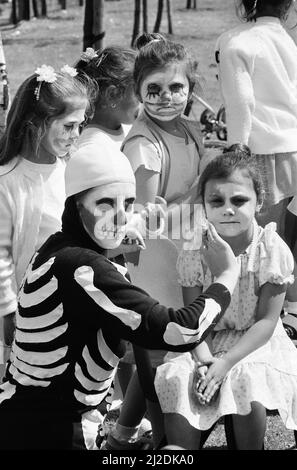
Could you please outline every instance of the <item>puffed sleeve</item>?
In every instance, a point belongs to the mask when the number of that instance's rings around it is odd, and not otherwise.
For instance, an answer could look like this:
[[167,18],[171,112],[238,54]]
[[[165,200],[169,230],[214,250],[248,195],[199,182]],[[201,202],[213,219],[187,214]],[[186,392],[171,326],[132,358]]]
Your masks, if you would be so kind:
[[293,256],[288,246],[276,232],[274,223],[270,223],[265,227],[259,247],[259,286],[261,286],[267,282],[278,284],[292,284],[294,281],[293,271],[294,267],[294,261]]
[[129,160],[132,167],[134,174],[142,165],[145,169],[160,173],[161,169],[162,160],[157,148],[154,144],[144,137],[139,137],[128,140],[123,147],[123,151]]
[[200,250],[182,249],[179,254],[177,261],[178,282],[184,287],[189,287],[202,286],[204,283],[204,273],[201,259]]

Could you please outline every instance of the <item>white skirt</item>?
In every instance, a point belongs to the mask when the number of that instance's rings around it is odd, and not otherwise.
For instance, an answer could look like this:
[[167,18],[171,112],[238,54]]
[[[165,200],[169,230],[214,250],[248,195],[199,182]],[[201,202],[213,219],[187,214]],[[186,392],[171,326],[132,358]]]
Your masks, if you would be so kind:
[[[178,413],[185,417],[193,427],[203,430],[209,429],[222,416],[230,414],[248,415],[251,411],[251,403],[255,401],[261,403],[266,409],[277,410],[287,429],[297,429],[297,350],[287,335],[279,321],[272,338],[263,346],[239,361],[228,373],[224,379],[218,394],[209,405],[201,405],[194,396],[192,390],[193,375],[195,364],[190,353],[169,353],[165,358],[167,362],[158,367],[155,380],[155,387],[163,413]],[[222,351],[222,345],[227,350],[236,343],[243,333],[237,330],[223,330],[216,332],[215,351]]]

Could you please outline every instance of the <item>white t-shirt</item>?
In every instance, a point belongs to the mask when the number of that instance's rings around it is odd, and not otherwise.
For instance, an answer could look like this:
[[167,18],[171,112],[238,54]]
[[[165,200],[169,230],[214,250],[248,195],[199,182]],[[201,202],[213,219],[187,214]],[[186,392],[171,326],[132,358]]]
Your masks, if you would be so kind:
[[43,183],[43,204],[41,212],[41,218],[37,240],[35,248],[37,251],[50,235],[61,229],[61,219],[64,208],[65,196],[65,184],[64,179],[65,165],[65,161],[58,157],[54,164],[39,164],[23,159],[21,164],[27,166],[31,171],[35,172],[42,177]]

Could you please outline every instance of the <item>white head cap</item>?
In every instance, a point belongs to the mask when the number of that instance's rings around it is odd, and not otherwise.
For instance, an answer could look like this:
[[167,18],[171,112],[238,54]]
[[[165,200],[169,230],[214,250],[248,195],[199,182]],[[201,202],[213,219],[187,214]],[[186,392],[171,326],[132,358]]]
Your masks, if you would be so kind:
[[71,158],[67,164],[65,174],[66,198],[79,193],[85,190],[104,185],[122,183],[131,183],[135,185],[135,179],[133,171],[129,161],[125,155],[115,146],[106,147],[102,150],[96,145],[88,143],[86,145],[82,145],[78,150]]

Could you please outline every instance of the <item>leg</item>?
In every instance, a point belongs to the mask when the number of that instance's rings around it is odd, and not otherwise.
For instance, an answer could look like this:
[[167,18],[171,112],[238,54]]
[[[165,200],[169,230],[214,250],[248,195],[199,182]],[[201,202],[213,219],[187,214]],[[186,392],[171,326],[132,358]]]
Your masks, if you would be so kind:
[[154,448],[158,448],[158,447],[163,440],[165,435],[164,424],[163,412],[162,411],[159,402],[153,402],[149,400],[147,400],[147,408],[152,427],[153,435],[153,442]]
[[173,445],[181,447],[188,450],[199,450],[200,437],[201,431],[191,426],[187,420],[181,415],[176,413],[165,413],[164,416],[165,431],[166,433],[168,445]]
[[242,416],[243,415],[232,415],[233,422],[233,426],[237,450],[259,450],[263,449],[263,444],[266,428],[266,410],[261,404],[257,402],[252,402],[252,410],[250,414]]
[[138,376],[137,371],[135,371],[132,378],[129,383],[125,396],[120,414],[118,421],[119,424],[130,427],[139,425],[146,411],[146,403],[142,389],[139,380]]
[[130,381],[132,378],[136,368],[137,367],[133,364],[127,363],[120,361],[117,372],[117,375],[121,390],[123,396],[124,398]]

